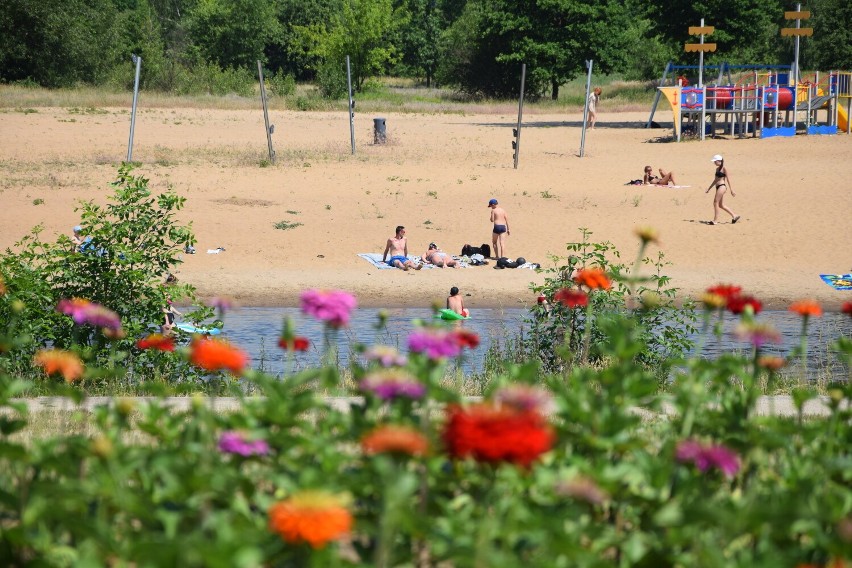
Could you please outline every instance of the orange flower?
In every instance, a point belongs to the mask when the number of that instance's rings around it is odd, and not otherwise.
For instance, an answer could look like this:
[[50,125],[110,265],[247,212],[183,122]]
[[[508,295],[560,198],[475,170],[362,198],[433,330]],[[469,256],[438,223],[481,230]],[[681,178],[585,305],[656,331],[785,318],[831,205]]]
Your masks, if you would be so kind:
[[788,307],[788,311],[798,314],[803,317],[810,317],[808,316],[818,317],[822,315],[823,313],[822,309],[818,302],[810,299],[796,301]]
[[152,333],[146,337],[138,340],[136,344],[138,348],[143,350],[152,349],[169,352],[173,352],[175,348],[174,339],[170,337],[157,333]]
[[306,542],[315,549],[324,547],[329,541],[337,539],[350,532],[353,520],[350,512],[345,506],[345,499],[322,491],[306,491],[294,495],[287,500],[274,504],[268,511],[270,530],[277,533],[286,541],[292,543]]
[[378,427],[364,437],[361,441],[362,448],[366,454],[390,453],[403,454],[415,456],[422,456],[428,451],[428,442],[422,434],[413,428],[393,425]]
[[241,375],[248,361],[248,356],[241,350],[232,346],[224,340],[197,338],[192,341],[190,348],[190,363],[209,371],[215,371],[223,369],[227,369],[235,375]]
[[52,375],[58,373],[62,375],[66,382],[72,382],[81,378],[85,366],[76,354],[70,352],[57,349],[50,350],[40,350],[34,357],[34,363],[44,368],[47,375]]
[[594,289],[598,289],[609,290],[611,287],[611,281],[603,270],[599,268],[590,268],[586,269],[580,269],[574,278],[575,284],[584,285],[591,290]]
[[786,365],[786,360],[782,357],[768,355],[764,355],[759,357],[757,363],[759,367],[766,369],[773,372],[777,372]]
[[0,275],[0,296],[2,296],[6,294],[7,290],[5,283],[5,281],[2,275]]

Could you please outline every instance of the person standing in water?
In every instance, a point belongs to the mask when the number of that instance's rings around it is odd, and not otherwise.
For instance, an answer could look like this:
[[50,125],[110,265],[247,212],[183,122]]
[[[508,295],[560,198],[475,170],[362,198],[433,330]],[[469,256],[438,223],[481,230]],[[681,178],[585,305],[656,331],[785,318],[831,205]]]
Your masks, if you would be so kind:
[[740,220],[740,216],[724,205],[724,195],[729,189],[732,197],[736,197],[732,188],[728,171],[724,164],[723,156],[717,154],[713,156],[711,161],[717,166],[713,180],[705,193],[709,193],[710,189],[715,188],[715,194],[713,203],[714,207],[714,217],[712,221],[708,222],[709,225],[715,225],[719,223],[718,215],[720,208],[732,216],[732,224],[736,224]]
[[490,220],[493,224],[492,235],[493,250],[494,258],[498,259],[506,256],[506,252],[505,247],[506,237],[510,235],[510,231],[507,213],[503,208],[499,207],[497,199],[493,198],[489,200],[488,205],[491,210]]

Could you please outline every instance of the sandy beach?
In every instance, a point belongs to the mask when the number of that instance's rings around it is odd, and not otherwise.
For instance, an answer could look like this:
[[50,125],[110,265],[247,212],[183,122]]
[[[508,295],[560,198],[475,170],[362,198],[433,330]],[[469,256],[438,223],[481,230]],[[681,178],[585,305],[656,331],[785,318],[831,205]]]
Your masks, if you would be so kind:
[[[356,154],[351,156],[348,119],[345,113],[271,112],[277,163],[268,164],[262,111],[145,108],[143,95],[136,123],[134,157],[155,192],[171,187],[188,200],[179,220],[192,223],[198,242],[196,255],[184,255],[177,277],[196,286],[201,297],[226,294],[242,305],[297,305],[299,292],[308,287],[339,288],[355,292],[362,306],[425,306],[444,299],[453,284],[461,289],[468,307],[520,307],[536,301],[528,284],[543,277],[530,270],[494,270],[492,266],[414,271],[378,270],[356,254],[381,253],[396,224],[407,227],[410,253],[420,255],[432,240],[456,255],[465,243],[476,245],[491,241],[488,200],[495,197],[509,214],[511,231],[506,252],[549,267],[551,254],[566,255],[565,243],[581,240],[580,226],[593,232],[592,241],[611,241],[631,264],[637,252],[636,226],[657,228],[672,282],[686,298],[720,282],[736,283],[771,307],[785,308],[792,299],[814,298],[833,310],[852,298],[852,292],[835,291],[820,280],[820,273],[840,274],[852,271],[852,137],[846,135],[764,139],[736,138],[670,143],[671,129],[644,129],[649,112],[610,113],[602,101],[596,130],[587,132],[585,157],[579,158],[582,114],[524,114],[519,169],[513,169],[511,142],[517,114],[356,114]],[[39,223],[45,226],[45,239],[70,230],[80,219],[73,207],[82,200],[106,201],[117,166],[126,157],[129,128],[128,109],[38,108],[36,113],[0,110],[0,248],[7,249]],[[711,226],[713,193],[704,194],[715,173],[710,157],[724,154],[736,197],[726,196],[725,203],[743,218],[734,226],[723,212],[723,224]],[[641,176],[645,164],[674,171],[679,188],[624,185]],[[373,144],[373,116],[387,118],[388,144]],[[659,111],[654,120],[670,126],[671,113]],[[298,225],[285,230],[274,228],[281,221]]]

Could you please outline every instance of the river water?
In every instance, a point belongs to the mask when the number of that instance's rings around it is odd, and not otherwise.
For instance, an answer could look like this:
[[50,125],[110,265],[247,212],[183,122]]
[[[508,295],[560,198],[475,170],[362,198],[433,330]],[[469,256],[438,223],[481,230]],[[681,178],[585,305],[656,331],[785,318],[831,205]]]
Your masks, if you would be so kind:
[[[322,357],[323,345],[323,327],[321,323],[301,313],[298,308],[243,307],[227,312],[222,335],[249,353],[252,367],[279,376],[293,370],[317,365]],[[385,329],[376,330],[379,309],[360,308],[355,312],[349,327],[338,331],[331,338],[337,346],[340,365],[346,366],[356,343],[393,345],[405,353],[407,336],[414,328],[416,319],[433,319],[430,309],[404,308],[384,310],[388,315]],[[466,374],[481,373],[486,353],[491,346],[504,346],[528,328],[523,321],[528,312],[523,309],[476,309],[472,318],[463,322],[463,326],[480,334],[481,345],[466,356],[461,365]],[[812,318],[809,327],[809,372],[811,377],[848,379],[849,375],[836,356],[828,351],[828,345],[840,336],[852,337],[852,318],[842,313],[829,313],[819,318]],[[782,334],[783,342],[763,349],[767,353],[786,355],[800,342],[801,316],[784,311],[764,311],[758,316],[759,320],[771,323]],[[311,340],[311,349],[288,360],[288,355],[278,348],[277,343],[285,316],[293,319],[298,334]],[[738,317],[726,313],[724,325],[725,334],[721,342],[708,338],[703,355],[712,358],[723,352],[748,351],[749,346],[732,335]]]

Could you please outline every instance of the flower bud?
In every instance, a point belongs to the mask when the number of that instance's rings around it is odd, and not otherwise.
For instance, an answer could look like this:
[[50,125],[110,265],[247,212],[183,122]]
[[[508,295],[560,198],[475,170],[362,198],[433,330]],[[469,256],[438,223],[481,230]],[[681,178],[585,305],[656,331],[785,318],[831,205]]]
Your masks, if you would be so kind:
[[17,299],[12,302],[11,306],[12,310],[15,314],[19,314],[23,312],[25,308],[25,304],[21,300],[17,300]]
[[651,291],[646,291],[641,294],[640,299],[641,304],[643,309],[648,310],[652,310],[658,308],[662,305],[662,298],[659,293]]
[[116,403],[116,409],[118,413],[125,417],[131,414],[135,409],[136,405],[134,401],[130,399],[126,398],[121,398]]
[[90,451],[95,455],[103,459],[109,458],[113,453],[114,448],[111,440],[104,435],[100,435],[92,440],[90,444]]

